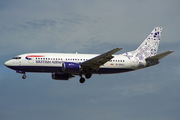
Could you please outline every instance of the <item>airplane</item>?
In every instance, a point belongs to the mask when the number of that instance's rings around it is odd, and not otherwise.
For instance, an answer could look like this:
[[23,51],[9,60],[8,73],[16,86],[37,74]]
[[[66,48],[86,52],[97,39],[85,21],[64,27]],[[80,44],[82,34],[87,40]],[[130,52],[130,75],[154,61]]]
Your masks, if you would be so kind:
[[5,62],[4,65],[14,70],[18,73],[19,73],[23,74],[22,78],[25,79],[26,77],[25,73],[28,72],[52,73],[52,79],[57,80],[68,80],[76,75],[80,76],[80,81],[79,79],[80,84],[85,82],[85,78],[87,79],[91,78],[92,74],[107,74],[120,73],[132,71],[152,66],[159,64],[160,60],[161,59],[175,51],[169,51],[158,54],[157,53],[158,47],[160,40],[162,32],[162,27],[155,27],[151,33],[148,36],[141,44],[136,50],[117,55],[113,55],[115,53],[122,49],[123,48],[115,48],[109,51],[102,54],[90,54],[68,53],[30,53],[18,55],[12,58],[12,59]]

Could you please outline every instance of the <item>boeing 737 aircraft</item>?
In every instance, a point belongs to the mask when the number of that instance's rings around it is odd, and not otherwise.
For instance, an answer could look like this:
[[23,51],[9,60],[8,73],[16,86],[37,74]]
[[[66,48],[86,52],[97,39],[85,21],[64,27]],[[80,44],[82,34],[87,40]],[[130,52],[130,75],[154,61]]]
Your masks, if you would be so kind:
[[149,35],[136,50],[117,55],[112,55],[115,53],[122,49],[123,48],[115,48],[105,53],[101,54],[83,54],[73,53],[75,54],[67,53],[69,54],[63,53],[31,53],[23,54],[13,57],[13,59],[9,60],[4,63],[5,65],[6,66],[14,70],[18,73],[19,73],[23,74],[22,78],[25,79],[26,77],[25,73],[28,72],[37,72],[52,73],[52,79],[59,80],[67,80],[73,77],[76,75],[80,76],[80,83],[84,83],[85,82],[85,78],[88,79],[93,75],[91,74],[105,74],[120,73],[132,71],[144,68],[158,64],[162,58],[175,51],[169,51],[159,54],[157,54],[158,46],[159,44],[162,31],[162,27],[155,27],[151,33]]

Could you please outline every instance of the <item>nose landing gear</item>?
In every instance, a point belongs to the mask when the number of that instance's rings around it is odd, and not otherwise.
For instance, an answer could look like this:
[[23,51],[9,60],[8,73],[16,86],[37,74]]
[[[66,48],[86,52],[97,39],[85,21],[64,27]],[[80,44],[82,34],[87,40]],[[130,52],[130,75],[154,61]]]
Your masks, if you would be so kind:
[[26,75],[24,74],[22,77],[22,79],[26,79]]
[[18,73],[23,74],[22,79],[26,79],[25,71],[17,70],[15,71]]

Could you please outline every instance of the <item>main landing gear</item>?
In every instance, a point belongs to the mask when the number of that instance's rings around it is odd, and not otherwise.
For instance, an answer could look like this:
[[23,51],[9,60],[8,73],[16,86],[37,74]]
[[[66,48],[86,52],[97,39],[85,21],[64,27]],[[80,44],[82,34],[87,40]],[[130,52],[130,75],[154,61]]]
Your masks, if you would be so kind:
[[84,76],[88,79],[91,78],[92,74],[88,73]]
[[[85,78],[82,77],[82,75],[79,76],[81,77],[79,81],[80,83],[84,83],[85,82]],[[92,74],[88,73],[86,74],[85,75],[86,79],[87,79],[91,78]]]
[[85,78],[81,77],[79,81],[80,83],[84,83],[85,82]]

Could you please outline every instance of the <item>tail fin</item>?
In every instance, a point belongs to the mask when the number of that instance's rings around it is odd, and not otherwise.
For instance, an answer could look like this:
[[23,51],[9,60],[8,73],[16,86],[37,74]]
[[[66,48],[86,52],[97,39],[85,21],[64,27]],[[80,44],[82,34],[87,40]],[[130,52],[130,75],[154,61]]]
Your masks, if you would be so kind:
[[129,52],[123,54],[123,55],[128,57],[129,59],[135,63],[138,63],[140,67],[141,66],[144,66],[145,64],[143,63],[143,59],[144,60],[149,57],[156,55],[157,53],[158,48],[162,32],[162,27],[155,27],[153,30],[148,36],[136,50]]
[[153,30],[143,42],[135,51],[138,57],[139,56],[143,56],[143,58],[145,58],[153,56],[157,54],[158,46],[159,46],[159,42],[161,37],[162,31],[162,27],[155,27]]
[[162,32],[162,27],[155,27],[153,30],[148,36],[136,50],[123,54],[125,56],[130,57],[128,58],[133,57],[135,57],[139,59],[140,60],[142,60],[149,57],[156,55],[157,53],[158,48],[160,39]]

